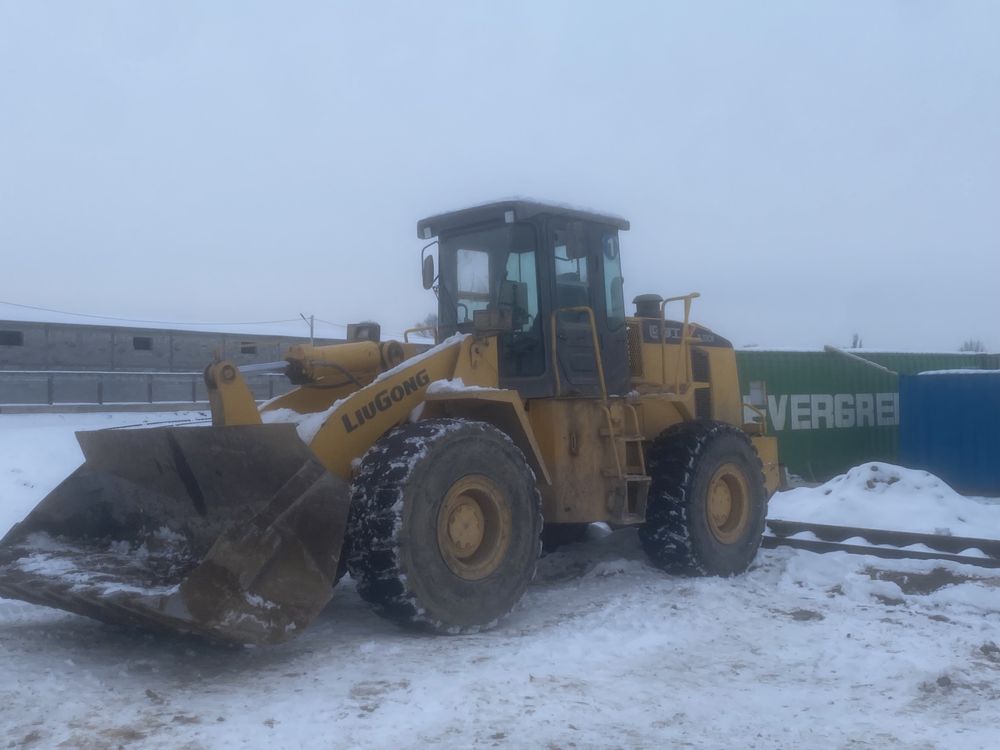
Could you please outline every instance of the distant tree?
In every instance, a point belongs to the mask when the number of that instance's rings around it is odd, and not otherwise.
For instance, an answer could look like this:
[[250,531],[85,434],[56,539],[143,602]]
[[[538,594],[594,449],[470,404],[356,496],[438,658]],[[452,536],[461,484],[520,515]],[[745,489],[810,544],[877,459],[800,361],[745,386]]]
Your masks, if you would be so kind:
[[415,327],[428,328],[436,328],[438,323],[438,315],[435,313],[429,313],[424,319],[415,323]]
[[854,333],[852,340],[852,343],[850,348],[854,349],[858,349],[863,347],[863,342],[861,337],[858,333]]
[[978,339],[968,339],[962,343],[958,350],[961,352],[969,352],[980,353],[985,352],[985,347],[982,341]]

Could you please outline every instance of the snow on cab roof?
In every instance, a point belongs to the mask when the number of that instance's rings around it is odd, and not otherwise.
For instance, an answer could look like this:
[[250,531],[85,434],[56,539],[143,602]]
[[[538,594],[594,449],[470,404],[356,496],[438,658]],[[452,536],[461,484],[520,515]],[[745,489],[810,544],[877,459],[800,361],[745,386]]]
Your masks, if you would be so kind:
[[630,224],[626,218],[616,215],[592,210],[559,202],[538,200],[525,197],[511,197],[438,214],[420,220],[417,225],[417,236],[422,239],[428,239],[450,229],[498,220],[508,221],[505,214],[509,211],[513,212],[513,220],[522,220],[541,214],[551,214],[614,226],[621,230],[629,230]]

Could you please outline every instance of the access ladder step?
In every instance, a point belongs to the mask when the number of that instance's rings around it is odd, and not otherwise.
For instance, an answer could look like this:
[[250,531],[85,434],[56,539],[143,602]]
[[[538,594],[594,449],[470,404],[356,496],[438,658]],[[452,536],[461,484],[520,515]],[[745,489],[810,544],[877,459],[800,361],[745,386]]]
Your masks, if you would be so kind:
[[608,496],[608,509],[611,515],[611,522],[625,524],[641,523],[645,518],[647,500],[650,488],[651,478],[647,475],[630,473],[616,479],[615,488]]
[[644,442],[644,438],[640,435],[633,434],[627,435],[622,435],[618,433],[610,431],[606,426],[599,429],[599,435],[603,438],[612,438],[626,442],[639,443]]
[[641,474],[626,474],[622,477],[626,482],[645,483],[651,483],[651,477],[647,475]]
[[614,469],[604,469],[601,474],[607,478],[619,479],[628,482],[647,484],[651,482],[651,477],[645,474],[627,471],[624,473],[620,474]]

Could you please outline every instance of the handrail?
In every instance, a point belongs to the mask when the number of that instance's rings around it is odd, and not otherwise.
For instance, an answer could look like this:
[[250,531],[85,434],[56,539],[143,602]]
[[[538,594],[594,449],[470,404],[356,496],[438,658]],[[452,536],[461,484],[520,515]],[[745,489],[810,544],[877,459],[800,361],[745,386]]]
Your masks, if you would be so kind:
[[681,379],[681,367],[685,366],[685,373],[684,390],[687,391],[693,379],[689,351],[690,340],[689,335],[689,320],[692,301],[701,296],[697,291],[686,295],[664,299],[660,303],[660,316],[661,372],[666,386],[666,320],[665,313],[666,305],[671,302],[684,301],[684,317],[681,335],[680,350],[674,380],[674,393],[680,393]]
[[615,461],[615,465],[616,475],[619,479],[624,478],[625,474],[622,468],[622,463],[618,453],[618,448],[614,441],[615,436],[614,423],[612,417],[610,408],[605,404],[602,408],[605,415],[607,425],[608,435],[611,441],[611,451]]
[[577,306],[556,309],[551,314],[552,362],[555,376],[557,397],[561,395],[561,379],[559,373],[559,363],[557,353],[558,340],[557,335],[557,316],[561,313],[576,312],[587,313],[591,331],[595,358],[603,400],[607,402],[608,394],[603,366],[600,354],[600,349],[594,313],[590,306]]
[[[632,434],[636,436],[642,436],[642,432],[638,412],[634,405],[626,401],[624,405],[627,413],[631,412],[634,423],[635,430]],[[644,476],[647,472],[644,451],[639,449],[638,454],[640,464],[641,472]]]
[[403,333],[404,343],[409,343],[409,337],[410,333],[433,332],[435,341],[437,340],[437,326],[419,326],[407,329]]

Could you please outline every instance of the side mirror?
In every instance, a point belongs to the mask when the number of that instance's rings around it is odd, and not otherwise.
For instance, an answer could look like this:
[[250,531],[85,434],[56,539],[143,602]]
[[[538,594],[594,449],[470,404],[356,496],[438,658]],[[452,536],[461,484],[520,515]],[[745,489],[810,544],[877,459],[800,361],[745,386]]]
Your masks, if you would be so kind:
[[432,255],[428,255],[423,258],[422,265],[422,278],[423,288],[427,290],[432,288],[435,277],[434,260]]

